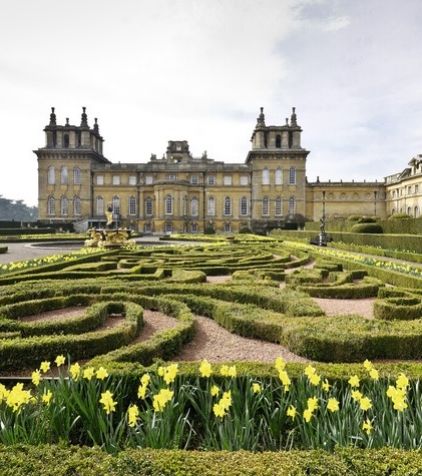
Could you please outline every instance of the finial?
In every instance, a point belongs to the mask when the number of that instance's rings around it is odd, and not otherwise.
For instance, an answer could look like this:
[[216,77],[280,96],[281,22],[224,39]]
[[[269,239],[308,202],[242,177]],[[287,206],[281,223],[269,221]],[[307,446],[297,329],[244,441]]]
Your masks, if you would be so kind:
[[49,125],[51,126],[55,126],[56,124],[56,119],[55,108],[53,107],[51,107],[50,121]]
[[297,118],[295,110],[297,108],[293,107],[292,108],[291,121],[291,125],[293,126],[297,126]]
[[257,127],[265,127],[265,121],[264,108],[262,107],[260,107],[260,113],[257,119]]
[[286,126],[289,126],[289,121],[288,117],[285,118],[286,124]]
[[86,107],[82,107],[83,113],[82,111],[81,120],[81,127],[88,127],[87,116],[86,111]]
[[94,130],[98,135],[99,131],[98,120],[97,118],[94,118],[95,123],[94,124]]
[[67,116],[66,121],[66,126],[69,126],[69,119]]

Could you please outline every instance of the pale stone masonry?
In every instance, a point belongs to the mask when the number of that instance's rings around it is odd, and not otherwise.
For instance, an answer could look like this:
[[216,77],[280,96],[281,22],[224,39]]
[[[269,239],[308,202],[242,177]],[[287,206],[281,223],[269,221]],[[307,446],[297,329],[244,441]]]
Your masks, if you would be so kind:
[[91,129],[84,107],[79,126],[71,125],[67,118],[65,125],[58,125],[53,107],[49,123],[44,130],[46,139],[45,146],[34,151],[38,158],[39,208],[39,219],[46,222],[73,222],[81,228],[105,224],[105,210],[111,205],[116,220],[120,226],[128,226],[143,233],[200,232],[212,229],[218,232],[236,232],[242,229],[265,230],[276,227],[302,225],[305,220],[318,220],[322,215],[324,203],[326,216],[368,215],[384,217],[388,214],[400,212],[419,217],[422,187],[422,162],[420,157],[412,160],[410,168],[381,182],[306,182],[306,162],[309,151],[301,146],[302,129],[298,124],[295,108],[282,126],[266,125],[262,107],[251,140],[252,146],[243,164],[222,162],[209,158],[205,152],[201,157],[192,157],[187,140],[168,141],[166,153],[160,158],[153,154],[147,163],[111,163],[103,154],[103,138],[100,134],[97,119]]

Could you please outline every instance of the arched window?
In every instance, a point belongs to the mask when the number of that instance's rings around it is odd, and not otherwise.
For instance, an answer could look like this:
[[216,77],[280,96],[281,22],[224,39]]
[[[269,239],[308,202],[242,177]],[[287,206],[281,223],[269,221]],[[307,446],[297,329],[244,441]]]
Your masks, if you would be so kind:
[[61,215],[63,216],[67,216],[68,214],[68,199],[64,196],[62,197],[61,198]]
[[63,138],[63,142],[64,148],[68,148],[69,146],[69,136],[68,134],[64,134]]
[[210,197],[208,198],[207,209],[207,214],[210,216],[215,216],[215,212],[216,208],[215,203],[215,199],[214,197]]
[[165,198],[165,213],[166,215],[170,215],[173,214],[173,199],[171,195],[167,195]]
[[268,185],[270,182],[270,177],[269,170],[266,168],[264,168],[262,172],[262,184],[264,185]]
[[262,212],[263,215],[269,215],[269,199],[266,195],[263,199]]
[[275,201],[275,215],[280,216],[283,214],[282,211],[282,199],[281,197],[277,197]]
[[129,215],[136,215],[136,200],[135,196],[130,196],[129,199],[128,207],[129,211]]
[[231,198],[229,197],[225,197],[224,202],[224,215],[229,216],[227,215],[231,215]]
[[282,185],[283,182],[282,171],[279,167],[275,172],[275,185]]
[[73,170],[73,181],[75,185],[80,185],[81,183],[81,170],[77,167],[76,166]]
[[117,216],[120,215],[120,200],[119,196],[114,196],[112,200],[112,209],[113,215]]
[[47,176],[47,181],[49,185],[51,185],[55,184],[55,170],[54,166],[50,166],[48,169]]
[[100,216],[104,215],[104,200],[102,196],[97,196],[96,199],[96,213],[99,217]]
[[199,202],[197,198],[195,197],[194,196],[191,200],[191,216],[196,217],[198,216],[199,212]]
[[407,210],[407,215],[411,216],[412,215],[412,211],[411,207],[408,207]]
[[68,170],[66,166],[63,166],[61,169],[61,184],[67,184],[68,182]]
[[240,214],[243,215],[248,215],[248,201],[247,197],[242,197],[240,201]]
[[391,214],[394,215],[395,213],[395,208],[393,208]]
[[47,201],[47,214],[51,216],[54,215],[55,215],[55,201],[54,197],[50,196]]
[[276,135],[276,140],[275,144],[276,148],[281,148],[281,135]]
[[147,197],[145,201],[145,212],[146,216],[152,216],[153,214],[153,201],[151,197]]
[[419,216],[419,210],[418,206],[415,206],[414,209],[414,218],[418,218]]
[[73,212],[74,216],[78,216],[81,215],[81,201],[79,196],[75,196],[73,202]]
[[289,200],[289,214],[295,214],[295,199],[294,197],[290,197]]
[[289,184],[296,184],[296,171],[295,167],[291,167],[289,171]]

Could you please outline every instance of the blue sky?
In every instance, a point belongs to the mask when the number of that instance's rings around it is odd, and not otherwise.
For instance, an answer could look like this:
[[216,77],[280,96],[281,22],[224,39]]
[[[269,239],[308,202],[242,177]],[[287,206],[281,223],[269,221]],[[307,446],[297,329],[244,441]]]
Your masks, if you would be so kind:
[[412,156],[422,152],[422,3],[418,0],[341,0],[122,0],[74,0],[70,3],[47,0],[2,2],[0,23],[0,128],[2,135],[0,194],[35,204],[37,199],[37,163],[32,150],[44,145],[43,128],[48,121],[49,107],[55,105],[59,122],[79,123],[82,106],[86,106],[90,122],[97,116],[105,141],[105,155],[114,162],[146,162],[152,152],[161,156],[169,139],[187,139],[195,156],[206,150],[213,159],[242,163],[250,146],[249,140],[260,106],[264,106],[268,124],[283,123],[292,106],[296,106],[299,122],[304,129],[302,144],[312,152],[308,158],[308,179],[378,179],[404,168]]

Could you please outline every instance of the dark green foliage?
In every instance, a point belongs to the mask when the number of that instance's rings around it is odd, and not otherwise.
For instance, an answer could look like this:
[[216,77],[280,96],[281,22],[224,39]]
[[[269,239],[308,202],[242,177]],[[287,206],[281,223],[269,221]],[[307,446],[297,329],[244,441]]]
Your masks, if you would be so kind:
[[382,226],[376,223],[360,223],[353,226],[351,230],[352,233],[383,233],[383,229]]

